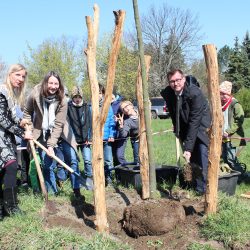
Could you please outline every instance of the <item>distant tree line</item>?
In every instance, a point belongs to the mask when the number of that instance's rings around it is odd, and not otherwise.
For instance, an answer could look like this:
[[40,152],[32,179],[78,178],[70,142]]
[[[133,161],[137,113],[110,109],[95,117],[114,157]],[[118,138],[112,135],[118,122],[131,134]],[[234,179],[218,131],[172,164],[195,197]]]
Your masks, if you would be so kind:
[[221,75],[226,79],[233,82],[233,89],[234,93],[238,92],[241,88],[250,88],[250,45],[249,32],[247,31],[243,41],[241,45],[237,36],[235,40],[234,48],[230,48],[226,45],[218,51],[218,61],[220,69]]
[[226,45],[218,51],[218,61],[220,70],[221,78],[227,80],[231,81],[233,84],[233,92],[243,106],[245,113],[245,117],[250,117],[250,106],[249,102],[250,94],[250,43],[249,32],[247,31],[243,40],[241,44],[236,36],[234,46],[233,49]]
[[[145,53],[152,57],[149,75],[149,96],[159,96],[160,90],[167,85],[166,75],[169,70],[173,68],[181,68],[185,73],[194,75],[198,80],[205,91],[206,89],[207,80],[206,69],[204,59],[198,59],[197,54],[201,54],[202,50],[201,42],[203,37],[197,16],[193,15],[189,10],[183,10],[169,6],[166,2],[159,7],[152,6],[149,10],[141,16],[141,20]],[[86,99],[90,99],[90,89],[87,71],[86,58],[84,52],[87,42],[86,38],[80,42],[75,39],[64,36],[57,39],[47,39],[35,49],[28,46],[28,55],[24,54],[22,63],[28,68],[29,82],[30,87],[40,82],[46,73],[51,70],[57,71],[61,76],[65,84],[69,90],[75,85],[82,86]],[[241,102],[245,99],[250,87],[250,47],[249,34],[247,31],[242,44],[236,36],[233,49],[226,45],[218,51],[218,58],[220,77],[220,81],[228,80],[233,82],[233,90],[237,95]],[[135,99],[135,88],[139,58],[138,57],[136,32],[133,30],[124,32],[124,37],[118,60],[116,74],[115,85],[115,89],[126,98],[131,100]],[[97,58],[97,67],[98,81],[104,85],[106,81],[108,64],[112,35],[106,34],[98,39]],[[0,77],[6,66],[0,59]],[[247,104],[242,103],[244,107]]]

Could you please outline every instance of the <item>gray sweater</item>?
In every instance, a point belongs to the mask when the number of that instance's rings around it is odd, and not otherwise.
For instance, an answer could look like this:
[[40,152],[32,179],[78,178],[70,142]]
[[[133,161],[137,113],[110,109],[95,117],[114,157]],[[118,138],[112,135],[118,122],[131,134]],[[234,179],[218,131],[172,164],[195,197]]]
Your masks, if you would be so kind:
[[129,137],[129,136],[135,139],[137,139],[139,132],[139,122],[138,117],[132,116],[130,116],[124,120],[123,127],[121,128],[120,126],[118,129],[118,137],[123,138]]

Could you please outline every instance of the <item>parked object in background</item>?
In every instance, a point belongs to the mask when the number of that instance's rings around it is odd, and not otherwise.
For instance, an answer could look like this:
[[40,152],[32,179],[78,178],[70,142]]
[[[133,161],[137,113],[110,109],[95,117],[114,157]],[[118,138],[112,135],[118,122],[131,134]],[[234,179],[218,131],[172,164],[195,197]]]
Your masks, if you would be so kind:
[[169,113],[167,108],[165,100],[161,97],[152,97],[154,98],[150,98],[151,104],[151,115],[152,119],[157,119],[159,117],[161,119],[165,118],[165,119],[169,117]]
[[[169,118],[169,115],[168,108],[167,108],[165,100],[161,97],[152,97],[151,99],[150,97],[151,107],[150,106],[151,114],[151,118],[154,119],[161,118],[159,119],[164,119]],[[133,103],[136,109],[138,109],[137,101],[134,101]]]

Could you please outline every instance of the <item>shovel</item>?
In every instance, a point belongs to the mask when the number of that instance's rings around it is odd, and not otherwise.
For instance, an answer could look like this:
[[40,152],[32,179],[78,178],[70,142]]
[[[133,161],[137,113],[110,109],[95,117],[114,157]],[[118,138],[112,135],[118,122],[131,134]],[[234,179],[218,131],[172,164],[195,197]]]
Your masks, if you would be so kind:
[[[48,195],[45,185],[44,177],[43,176],[40,165],[37,155],[33,140],[29,140],[29,142],[32,153],[36,168],[40,184],[43,196],[44,196],[46,202],[48,202]],[[25,128],[25,130],[30,130],[30,126],[28,125],[26,125]]]
[[[79,178],[80,182],[84,187],[85,185],[85,181],[83,177],[78,173],[76,172],[70,167],[59,158],[57,156],[53,155],[50,156],[55,160],[62,166],[66,169],[72,174],[73,174]],[[45,147],[40,143],[36,140],[33,139],[33,142],[44,151],[49,155],[49,152],[47,148]]]
[[[185,159],[185,162],[183,166],[183,176],[185,181],[187,182],[191,182],[193,178],[193,170],[190,162]],[[179,138],[177,136],[176,139],[176,162],[178,167],[180,168],[181,164],[180,161],[180,148],[182,144],[181,143]],[[183,149],[182,150],[183,152]]]

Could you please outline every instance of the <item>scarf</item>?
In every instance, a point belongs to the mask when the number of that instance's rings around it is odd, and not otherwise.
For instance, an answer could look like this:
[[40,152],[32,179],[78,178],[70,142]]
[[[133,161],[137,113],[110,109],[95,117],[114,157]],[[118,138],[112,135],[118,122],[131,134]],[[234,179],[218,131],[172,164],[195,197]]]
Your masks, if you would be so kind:
[[77,107],[81,107],[83,104],[83,100],[78,104],[76,104],[76,103],[72,101],[73,106]]
[[228,108],[232,101],[232,95],[222,107],[222,110],[223,112]]
[[51,133],[54,126],[55,118],[55,103],[56,99],[54,94],[53,96],[49,96],[48,98],[43,97],[43,110],[44,112],[43,119],[42,123],[43,137],[45,140],[45,136],[48,131]]

